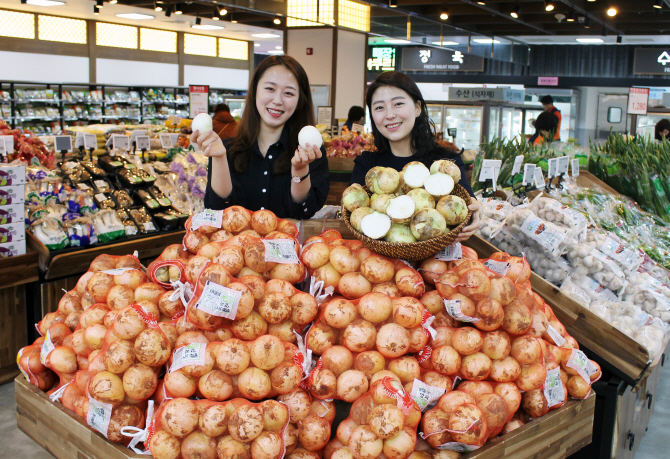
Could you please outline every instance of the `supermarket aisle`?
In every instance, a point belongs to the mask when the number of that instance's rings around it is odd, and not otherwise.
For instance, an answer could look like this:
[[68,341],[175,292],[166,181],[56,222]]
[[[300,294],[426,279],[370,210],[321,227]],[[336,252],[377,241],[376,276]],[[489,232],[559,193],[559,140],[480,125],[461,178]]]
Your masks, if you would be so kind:
[[642,442],[635,455],[635,459],[656,459],[668,456],[667,436],[670,431],[670,365],[664,367],[663,371],[657,392],[657,400],[652,418]]
[[13,382],[0,386],[0,452],[0,456],[5,457],[40,459],[51,459],[54,457],[47,452],[22,432],[18,428],[16,422],[16,408],[14,386]]

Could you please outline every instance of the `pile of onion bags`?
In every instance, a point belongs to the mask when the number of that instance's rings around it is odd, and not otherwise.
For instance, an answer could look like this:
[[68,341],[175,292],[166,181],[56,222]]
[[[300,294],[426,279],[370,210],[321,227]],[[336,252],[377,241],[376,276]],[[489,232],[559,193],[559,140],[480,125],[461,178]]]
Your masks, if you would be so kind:
[[256,404],[240,398],[224,402],[217,402],[206,400],[195,401],[184,398],[164,399],[151,424],[149,437],[146,442],[154,459],[218,458],[223,459],[246,457],[253,459],[280,459],[286,450],[289,411],[286,405],[273,400],[269,400]]
[[325,288],[332,287],[335,293],[350,299],[358,299],[369,293],[381,293],[391,297],[409,296],[419,298],[425,291],[424,281],[415,269],[404,261],[391,259],[372,252],[370,249],[364,247],[359,240],[343,240],[340,233],[334,230],[328,230],[318,236],[311,237],[305,241],[301,255],[302,262],[315,282],[323,281]]

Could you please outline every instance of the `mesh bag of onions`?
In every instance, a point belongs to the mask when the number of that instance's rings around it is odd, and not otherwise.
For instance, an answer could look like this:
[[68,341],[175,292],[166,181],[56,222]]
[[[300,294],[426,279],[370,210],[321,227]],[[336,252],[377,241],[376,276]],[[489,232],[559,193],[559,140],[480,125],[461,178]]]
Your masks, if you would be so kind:
[[324,288],[332,287],[336,293],[350,299],[358,299],[369,293],[376,292],[392,297],[409,296],[419,298],[425,291],[424,281],[417,271],[405,262],[384,257],[362,246],[360,240],[342,240],[340,233],[334,230],[330,230],[306,240],[301,255],[302,261],[315,282],[324,281]]
[[187,282],[186,271],[186,265],[189,259],[193,257],[191,253],[183,249],[182,244],[172,244],[165,248],[157,259],[150,263],[146,270],[150,281],[159,285],[167,289],[173,289],[172,284],[178,281],[182,283]]
[[285,439],[286,445],[286,458],[320,459],[325,448],[331,436],[331,427],[336,415],[335,404],[331,401],[313,400],[307,391],[299,387],[286,394],[278,395],[277,400],[289,407],[290,421]]
[[234,338],[219,342],[193,342],[177,346],[171,358],[164,382],[166,394],[172,397],[182,397],[187,398],[195,396],[215,401],[223,401],[231,398],[240,397],[250,400],[260,400],[290,393],[300,385],[302,379],[304,358],[296,346],[284,342],[272,335],[264,335],[251,342],[247,342]]
[[20,349],[17,355],[17,360],[18,366],[27,381],[43,391],[50,391],[58,378],[56,374],[42,363],[40,358],[41,354],[41,350],[45,339],[44,337],[39,337],[30,345]]
[[255,404],[240,398],[224,402],[217,402],[206,400],[193,401],[185,398],[164,399],[151,424],[146,444],[154,459],[166,459],[211,458],[226,459],[240,457],[249,457],[253,459],[280,459],[285,455],[287,433],[289,425],[289,408],[284,404],[273,400],[269,400]]

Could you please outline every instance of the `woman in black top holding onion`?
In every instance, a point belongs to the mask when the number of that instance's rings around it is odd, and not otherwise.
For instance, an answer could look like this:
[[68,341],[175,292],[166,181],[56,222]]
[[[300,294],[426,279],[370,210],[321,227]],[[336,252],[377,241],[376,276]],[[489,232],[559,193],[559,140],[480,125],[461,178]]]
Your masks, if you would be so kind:
[[365,176],[370,169],[376,166],[389,167],[401,171],[405,165],[412,161],[420,161],[430,168],[433,161],[441,159],[453,160],[461,171],[461,179],[458,183],[465,188],[472,197],[472,203],[469,207],[473,212],[472,221],[458,236],[455,242],[465,241],[476,232],[480,225],[480,204],[475,198],[471,187],[467,180],[462,159],[436,143],[434,125],[428,116],[426,104],[415,82],[408,76],[398,72],[384,72],[367,89],[366,103],[371,115],[376,152],[365,151],[355,159],[351,182],[365,185]]
[[314,124],[314,114],[308,78],[302,66],[291,56],[271,56],[262,61],[256,69],[251,80],[243,115],[239,124],[237,137],[223,142],[215,132],[201,133],[195,130],[190,138],[209,159],[208,182],[204,201],[205,207],[219,210],[234,205],[240,205],[252,211],[263,209],[271,210],[280,218],[308,219],[324,206],[329,190],[329,175],[327,157],[324,149],[308,145],[304,149],[298,145],[298,133],[305,126]]

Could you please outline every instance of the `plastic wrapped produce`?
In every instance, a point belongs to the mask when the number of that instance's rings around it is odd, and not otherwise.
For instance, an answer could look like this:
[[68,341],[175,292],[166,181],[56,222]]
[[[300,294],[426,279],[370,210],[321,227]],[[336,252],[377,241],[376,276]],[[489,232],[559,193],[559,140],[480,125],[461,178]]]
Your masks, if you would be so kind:
[[568,229],[560,227],[552,223],[545,221],[537,216],[530,209],[517,209],[506,218],[506,225],[510,231],[516,234],[519,238],[523,237],[527,239],[530,247],[535,246],[544,250],[549,254],[555,256],[559,256],[565,252],[569,246],[573,245],[573,240],[579,232],[578,228]]
[[579,212],[566,206],[560,202],[552,198],[539,195],[530,203],[529,208],[540,218],[546,221],[565,228],[575,229],[579,232],[587,228],[589,224],[588,219]]

